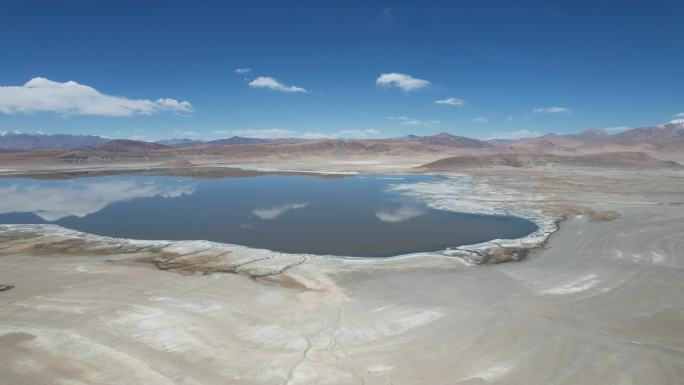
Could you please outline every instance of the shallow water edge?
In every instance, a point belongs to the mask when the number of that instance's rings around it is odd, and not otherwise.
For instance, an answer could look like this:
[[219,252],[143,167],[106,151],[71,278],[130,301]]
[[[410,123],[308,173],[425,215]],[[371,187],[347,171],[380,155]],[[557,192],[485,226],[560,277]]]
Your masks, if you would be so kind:
[[[266,274],[286,270],[288,265],[310,261],[319,258],[337,258],[367,262],[380,259],[435,258],[452,258],[468,265],[503,262],[520,260],[542,248],[550,234],[556,231],[563,216],[530,207],[515,205],[517,192],[489,185],[475,178],[463,176],[449,176],[422,183],[394,184],[390,186],[391,190],[413,197],[436,209],[448,211],[480,214],[517,216],[532,221],[537,226],[537,230],[523,238],[513,239],[495,239],[477,244],[460,246],[434,252],[421,252],[382,258],[351,257],[328,255],[292,254],[231,244],[205,241],[134,240],[94,235],[68,229],[55,225],[0,225],[0,238],[5,246],[0,254],[17,253],[33,255],[60,254],[68,253],[82,255],[135,254],[144,251],[155,251],[159,256],[147,262],[156,264],[157,268],[199,273],[252,271],[256,268],[256,275],[262,274],[260,265],[271,265]],[[495,194],[499,200],[486,199],[487,194]]]

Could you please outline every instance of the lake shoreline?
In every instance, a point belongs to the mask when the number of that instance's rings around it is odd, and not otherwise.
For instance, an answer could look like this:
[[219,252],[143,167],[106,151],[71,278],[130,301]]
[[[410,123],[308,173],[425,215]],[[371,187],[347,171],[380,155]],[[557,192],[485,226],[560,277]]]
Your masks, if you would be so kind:
[[[449,247],[441,250],[403,253],[380,257],[350,256],[342,254],[325,254],[291,253],[273,250],[265,250],[271,253],[294,257],[359,259],[396,258],[446,257],[457,258],[471,264],[497,263],[521,260],[541,249],[550,235],[557,230],[561,218],[532,208],[516,205],[499,205],[476,202],[472,198],[482,193],[483,186],[478,185],[477,179],[461,175],[452,175],[440,178],[434,181],[404,183],[402,176],[408,174],[387,174],[389,179],[395,179],[396,183],[388,184],[388,191],[409,197],[433,209],[457,213],[502,217],[513,217],[526,219],[536,225],[536,230],[522,237],[506,239],[497,238],[482,242]],[[92,241],[99,235],[86,233],[55,231],[50,226],[42,227],[35,225],[33,227],[5,225],[5,231],[12,232],[16,228],[49,236],[50,233],[69,234],[74,241],[87,238]],[[131,241],[147,243],[151,245],[161,242],[168,244],[193,242],[193,240],[173,240],[132,239],[117,237],[110,237],[103,235],[101,243],[107,243],[114,239],[119,243]],[[299,172],[270,174],[259,172],[253,175],[249,169],[243,173],[241,169],[229,168],[235,177],[274,175],[288,176],[317,175],[317,172],[303,173]],[[260,248],[233,243],[199,240],[197,241],[214,244],[224,247],[245,250],[264,250]],[[151,174],[129,173],[117,173],[112,175],[129,175],[142,176]],[[495,194],[510,194],[510,191],[501,191],[494,189]],[[80,253],[89,253],[88,248],[83,248]],[[320,176],[326,177],[332,174],[321,173]],[[152,174],[167,176],[165,172]],[[376,176],[376,174],[354,174]],[[95,176],[78,174],[82,177]],[[42,180],[44,175],[38,174]],[[62,172],[58,175],[68,175]]]
[[[177,383],[176,373],[182,372],[189,383],[241,382],[247,384],[283,383],[292,373],[311,382],[349,383],[360,378],[366,383],[436,383],[447,377],[465,383],[485,379],[490,382],[544,384],[560,375],[575,384],[618,382],[627,376],[635,382],[667,385],[677,383],[682,371],[681,309],[674,307],[684,289],[683,201],[684,173],[674,170],[629,171],[544,168],[517,169],[501,167],[444,173],[443,185],[418,187],[425,203],[457,209],[490,209],[539,215],[562,225],[520,263],[499,263],[483,266],[450,256],[363,259],[325,258],[287,255],[198,241],[173,243],[121,240],[92,236],[60,228],[0,228],[0,284],[15,287],[0,293],[0,348],[9,353],[0,356],[0,369],[12,379],[26,380],[22,362],[42,363],[46,369],[40,372],[65,381],[147,383]],[[407,170],[396,165],[355,166],[353,170],[315,165],[305,171],[347,171]],[[458,199],[446,200],[445,189]],[[624,362],[640,363],[625,367]]]

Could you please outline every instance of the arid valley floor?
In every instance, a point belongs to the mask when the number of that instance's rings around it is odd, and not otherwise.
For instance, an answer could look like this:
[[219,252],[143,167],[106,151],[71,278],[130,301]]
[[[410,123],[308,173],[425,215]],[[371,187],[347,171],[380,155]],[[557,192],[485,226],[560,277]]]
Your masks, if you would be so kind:
[[[206,242],[129,241],[88,235],[52,226],[30,225],[0,225],[0,283],[15,286],[0,295],[0,384],[40,384],[614,384],[680,384],[684,375],[684,175],[681,168],[615,168],[557,165],[468,167],[451,171],[414,168],[434,158],[408,162],[403,158],[355,158],[343,161],[329,160],[203,164],[211,170],[226,166],[288,172],[431,173],[445,175],[459,187],[425,186],[408,192],[439,206],[452,202],[453,208],[527,215],[559,225],[559,229],[518,262],[496,263],[501,254],[420,255],[374,260],[294,256]],[[41,171],[49,173],[120,168],[152,170],[153,162],[111,166],[49,166]],[[5,174],[35,172],[10,165],[3,169]]]

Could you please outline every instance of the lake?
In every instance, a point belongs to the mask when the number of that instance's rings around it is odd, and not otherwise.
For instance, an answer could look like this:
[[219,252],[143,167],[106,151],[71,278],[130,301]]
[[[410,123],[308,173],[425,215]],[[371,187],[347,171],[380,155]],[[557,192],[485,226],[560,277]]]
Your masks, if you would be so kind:
[[185,240],[209,240],[283,252],[360,257],[385,257],[418,252],[437,251],[456,246],[478,243],[494,239],[510,239],[522,237],[536,230],[534,223],[518,217],[482,215],[435,210],[414,199],[388,189],[391,185],[431,181],[431,176],[392,176],[374,175],[343,177],[294,176],[264,176],[202,180],[174,177],[131,175],[58,180],[0,179],[0,224],[21,224],[51,223],[93,234],[134,239]]

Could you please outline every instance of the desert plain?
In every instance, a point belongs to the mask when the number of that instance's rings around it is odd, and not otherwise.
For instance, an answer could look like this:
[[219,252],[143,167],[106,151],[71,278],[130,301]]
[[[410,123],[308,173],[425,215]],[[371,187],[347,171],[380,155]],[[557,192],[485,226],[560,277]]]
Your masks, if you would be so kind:
[[443,176],[438,181],[399,190],[446,210],[515,214],[538,222],[541,231],[526,240],[502,240],[443,253],[421,253],[391,258],[336,258],[308,255],[293,255],[202,241],[137,241],[89,235],[51,225],[0,225],[0,282],[7,289],[0,292],[0,384],[541,384],[681,384],[684,376],[684,170],[675,163],[684,160],[680,152],[659,150],[652,158],[612,152],[609,162],[580,154],[562,158],[530,152],[487,152],[487,160],[466,149],[453,152],[457,158],[445,161],[444,152],[422,152],[416,156],[370,155],[366,153],[248,157],[227,157],[220,154],[189,156],[184,152],[158,157],[116,157],[115,161],[58,162],[42,158],[56,155],[43,153],[30,163],[19,153],[6,154],[0,167],[4,176],[55,178],[128,172],[196,177],[247,176],[260,173],[355,174],[419,173]]

